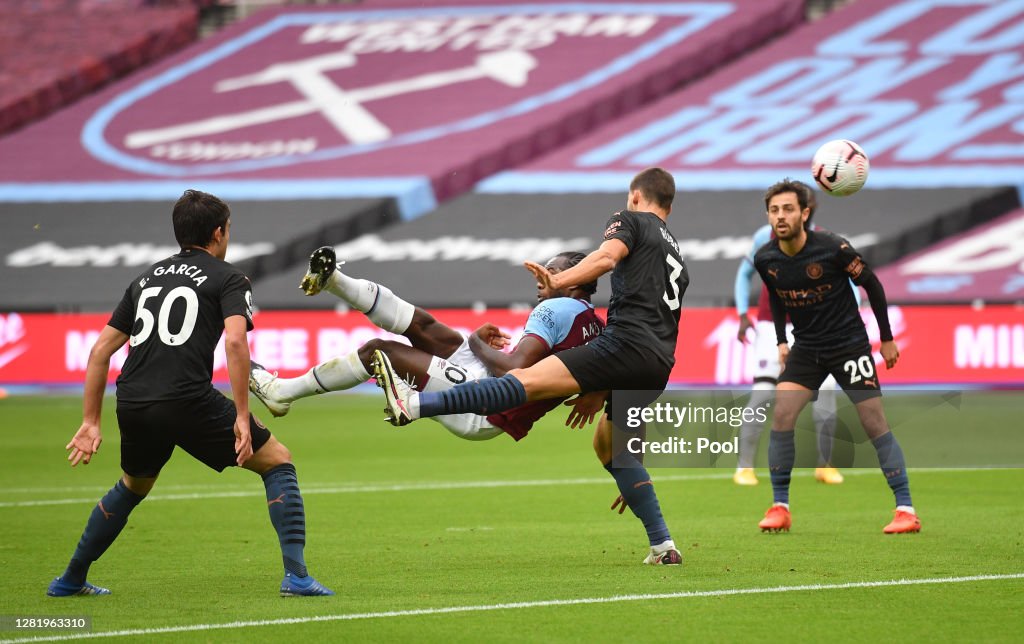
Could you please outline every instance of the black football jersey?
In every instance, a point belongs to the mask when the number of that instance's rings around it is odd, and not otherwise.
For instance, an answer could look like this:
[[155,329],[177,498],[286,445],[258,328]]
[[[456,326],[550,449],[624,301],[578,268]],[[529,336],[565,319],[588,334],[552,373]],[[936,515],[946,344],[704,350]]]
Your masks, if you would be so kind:
[[107,324],[129,335],[129,353],[117,382],[117,395],[120,400],[149,401],[187,399],[206,393],[211,387],[214,352],[224,330],[224,319],[234,315],[243,315],[247,320],[247,329],[252,330],[252,295],[249,279],[236,268],[202,250],[188,249],[154,264],[131,283]]
[[807,231],[807,240],[800,252],[791,257],[781,251],[778,240],[774,238],[758,250],[754,258],[755,267],[769,291],[769,296],[781,301],[793,325],[794,345],[813,350],[826,350],[868,343],[867,333],[859,312],[851,283],[860,284],[860,279],[867,269],[861,255],[842,237],[823,230]]
[[612,294],[608,312],[605,334],[653,352],[659,360],[670,367],[674,364],[675,349],[681,310],[681,302],[689,283],[688,272],[677,242],[663,220],[651,213],[624,210],[613,215],[607,223],[604,239],[618,239],[630,249],[628,255],[617,264],[611,275]]

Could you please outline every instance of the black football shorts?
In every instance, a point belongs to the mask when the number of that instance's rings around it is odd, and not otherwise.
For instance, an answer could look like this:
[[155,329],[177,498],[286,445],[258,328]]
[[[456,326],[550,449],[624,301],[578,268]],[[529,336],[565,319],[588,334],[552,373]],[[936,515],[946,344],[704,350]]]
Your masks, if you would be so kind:
[[[233,428],[236,415],[234,403],[212,387],[207,394],[197,398],[182,400],[142,402],[118,400],[117,415],[121,438],[121,468],[132,477],[154,478],[171,456],[175,446],[179,446],[198,460],[218,472],[236,464],[235,439]],[[271,437],[269,430],[250,414],[250,428],[253,452],[259,450]]]
[[882,395],[879,381],[870,345],[863,345],[839,349],[834,351],[820,351],[803,349],[797,344],[791,349],[779,378],[779,382],[791,382],[816,391],[830,373],[854,403]]
[[[636,348],[633,344],[620,341],[607,335],[600,335],[588,343],[555,354],[565,365],[580,386],[582,393],[607,390],[651,391],[651,400],[645,401],[631,397],[631,404],[645,405],[655,401],[666,387],[671,369],[650,352]],[[610,395],[606,403],[605,410],[611,418],[614,395]]]

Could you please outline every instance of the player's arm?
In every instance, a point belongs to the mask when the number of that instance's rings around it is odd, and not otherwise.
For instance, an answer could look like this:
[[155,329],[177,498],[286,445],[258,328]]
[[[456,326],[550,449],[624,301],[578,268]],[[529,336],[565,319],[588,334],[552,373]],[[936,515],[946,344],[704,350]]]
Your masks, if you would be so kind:
[[102,437],[100,428],[103,398],[109,372],[110,359],[126,342],[129,336],[123,332],[108,325],[101,332],[88,357],[84,387],[82,424],[65,449],[70,450],[68,458],[72,468],[79,463],[88,464],[93,454],[97,452],[102,441]]
[[737,338],[742,344],[747,342],[747,332],[752,326],[748,313],[749,309],[750,289],[750,281],[754,271],[753,265],[748,258],[744,257],[739,264],[736,275],[734,287],[734,297],[737,315],[740,323]]
[[552,274],[542,265],[529,261],[524,263],[525,267],[537,278],[538,282],[549,288],[561,289],[582,284],[586,284],[613,270],[618,263],[628,255],[629,250],[625,243],[617,239],[610,239],[603,242],[599,248],[588,255],[576,265],[566,270],[556,274]]
[[250,370],[250,355],[247,338],[248,320],[244,315],[232,315],[224,319],[225,335],[225,348],[228,372],[234,404],[236,409],[236,419],[234,424],[235,442],[235,450],[237,454],[237,463],[240,467],[253,454],[252,450],[249,417],[248,379]]
[[759,260],[759,256],[755,255],[754,265],[766,287],[775,330],[780,353],[780,365],[784,363],[785,356],[788,355],[788,339],[786,331],[786,323],[787,315],[784,303],[775,290],[774,281],[767,271],[768,267],[765,261]]
[[779,356],[779,361],[780,367],[784,367],[789,352],[788,337],[786,331],[786,325],[787,313],[783,302],[772,287],[768,289],[770,308],[776,333]]
[[494,349],[492,339],[496,334],[502,333],[494,325],[486,324],[475,331],[469,338],[469,346],[472,351],[495,377],[500,377],[511,370],[529,367],[548,355],[550,351],[546,343],[538,337],[531,335],[525,335],[512,352],[507,353]]
[[770,240],[771,232],[770,226],[762,226],[753,234],[751,250],[748,255],[743,257],[738,267],[734,285],[734,297],[737,314],[740,322],[737,338],[742,343],[747,343],[747,332],[752,326],[748,313],[750,296],[750,280],[755,272],[754,259],[759,249]]
[[868,269],[864,269],[869,275],[861,281],[859,285],[864,287],[879,328],[881,342],[880,351],[888,369],[893,368],[897,362],[900,354],[897,346],[894,340],[888,315],[887,299],[882,284],[876,275]]
[[881,342],[880,351],[888,369],[893,368],[899,359],[899,350],[894,340],[888,315],[888,306],[884,288],[878,278],[866,264],[858,252],[845,240],[840,239],[840,244],[837,255],[839,263],[847,273],[854,284],[864,288],[877,323],[879,328]]

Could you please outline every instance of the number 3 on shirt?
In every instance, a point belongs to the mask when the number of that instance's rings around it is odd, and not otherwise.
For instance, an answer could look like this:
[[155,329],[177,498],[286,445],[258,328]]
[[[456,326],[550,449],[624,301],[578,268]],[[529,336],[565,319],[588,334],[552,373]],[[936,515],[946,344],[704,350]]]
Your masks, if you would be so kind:
[[671,270],[669,277],[669,285],[673,292],[672,298],[669,297],[668,289],[664,292],[663,299],[672,312],[681,306],[679,285],[677,281],[683,270],[683,265],[678,262],[671,254],[666,255],[666,262]]
[[[198,314],[199,303],[198,298],[194,290],[186,286],[180,286],[169,291],[159,308],[158,319],[145,306],[146,300],[156,296],[162,291],[162,287],[152,287],[141,290],[136,313],[136,321],[141,320],[142,326],[137,334],[130,336],[130,346],[135,347],[146,341],[152,333],[154,326],[158,327],[158,336],[163,343],[172,346],[178,346],[184,344],[189,338],[194,330]],[[184,299],[186,310],[181,326],[175,334],[168,329],[171,307],[176,299]]]

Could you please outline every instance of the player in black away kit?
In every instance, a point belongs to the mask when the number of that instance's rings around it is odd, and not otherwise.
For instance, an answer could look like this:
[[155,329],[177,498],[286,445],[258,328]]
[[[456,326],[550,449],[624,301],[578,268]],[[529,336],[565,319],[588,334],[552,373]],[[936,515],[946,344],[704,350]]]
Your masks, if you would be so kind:
[[[559,289],[592,281],[610,271],[612,292],[606,327],[601,335],[587,344],[549,356],[529,368],[512,370],[500,378],[486,378],[437,393],[409,393],[393,384],[398,377],[381,360],[375,365],[379,384],[384,388],[392,423],[402,425],[421,417],[471,412],[485,415],[500,412],[530,401],[608,390],[663,391],[673,368],[681,301],[690,280],[677,243],[666,225],[675,193],[674,178],[661,168],[650,168],[636,175],[630,185],[626,209],[613,215],[606,225],[603,244],[574,267],[553,275],[539,264],[528,262],[527,267],[543,287]],[[610,398],[595,433],[594,446],[598,457],[615,479],[621,494],[612,508],[628,506],[644,525],[652,548],[645,564],[678,564],[682,562],[667,529],[647,471],[629,452],[614,453]]]
[[[786,179],[768,189],[765,198],[768,219],[776,236],[756,252],[753,262],[768,290],[779,350],[779,360],[782,367],[769,446],[769,466],[775,502],[759,525],[764,530],[789,530],[791,523],[789,507],[789,484],[794,461],[794,429],[798,415],[827,376],[831,373],[855,404],[860,421],[876,449],[881,467],[896,500],[895,518],[884,529],[885,533],[919,532],[920,523],[913,508],[903,454],[886,421],[881,400],[881,390],[868,337],[853,296],[850,280],[866,290],[881,333],[881,354],[888,368],[894,367],[900,355],[890,330],[885,294],[881,283],[847,241],[829,232],[807,230],[805,226],[809,213],[805,192],[794,182]],[[793,325],[794,345],[790,351],[785,329],[787,313]]]
[[[252,294],[248,278],[224,260],[229,242],[230,212],[226,204],[212,195],[188,189],[173,207],[172,223],[181,252],[151,266],[131,283],[90,353],[86,371],[82,425],[67,446],[71,465],[88,464],[101,444],[100,417],[110,357],[128,341],[130,349],[117,383],[117,415],[121,438],[121,480],[96,504],[65,573],[49,584],[48,596],[105,595],[111,592],[85,581],[90,565],[104,553],[125,526],[130,513],[152,489],[161,470],[177,445],[217,472],[235,464],[262,475],[271,521],[279,536],[285,571],[280,591],[283,596],[334,594],[307,573],[303,553],[305,542],[304,507],[290,453],[248,410],[249,351],[246,334],[252,327]],[[214,352],[223,331],[233,400],[229,400],[211,385]],[[195,534],[196,548],[208,545]]]

